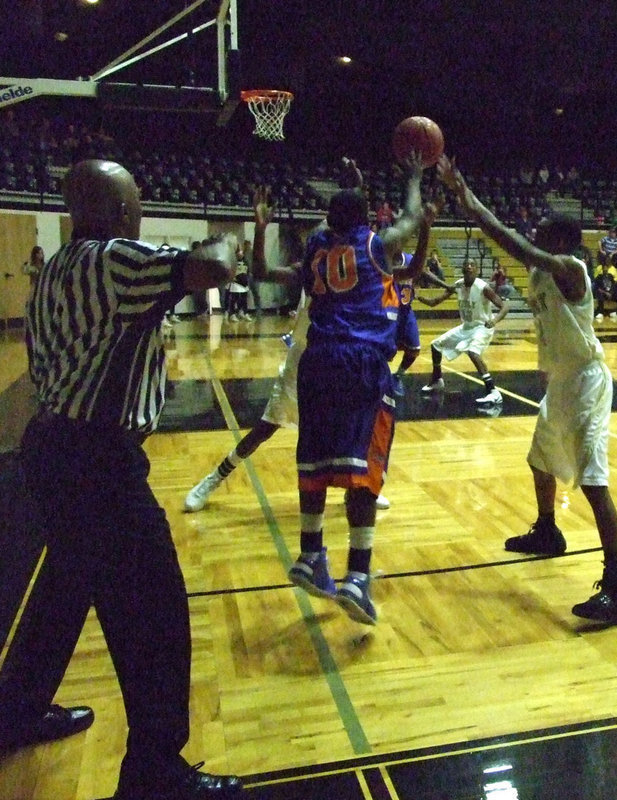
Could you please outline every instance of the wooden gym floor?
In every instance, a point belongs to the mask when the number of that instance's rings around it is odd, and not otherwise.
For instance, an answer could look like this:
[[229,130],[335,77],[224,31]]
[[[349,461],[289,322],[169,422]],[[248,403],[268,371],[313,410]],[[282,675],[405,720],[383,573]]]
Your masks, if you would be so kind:
[[[179,322],[168,340],[170,395],[161,430],[147,442],[152,485],[169,517],[186,580],[193,626],[192,735],[184,754],[191,763],[205,759],[207,770],[245,775],[251,797],[273,800],[332,798],[339,800],[458,800],[534,798],[613,798],[617,795],[616,756],[617,630],[588,624],[570,615],[571,605],[590,596],[603,566],[593,519],[581,492],[560,487],[557,519],[568,541],[568,552],[560,558],[529,558],[504,552],[503,539],[525,531],[535,518],[535,500],[526,457],[542,387],[535,372],[536,350],[531,320],[511,317],[502,322],[485,357],[505,400],[498,414],[484,413],[473,402],[484,390],[465,356],[445,366],[446,390],[440,403],[420,396],[430,372],[430,340],[455,322],[421,317],[422,354],[407,376],[385,490],[392,508],[379,514],[373,567],[380,577],[372,584],[380,621],[373,630],[352,622],[333,604],[309,597],[289,584],[285,573],[298,552],[298,514],[294,460],[296,432],[281,429],[218,489],[203,512],[183,514],[183,499],[189,488],[216,465],[261,414],[285,349],[279,337],[291,327],[288,319],[267,315],[251,323],[225,323],[220,316]],[[62,704],[92,704],[97,720],[89,731],[64,741],[20,751],[0,763],[1,800],[84,800],[112,795],[127,733],[119,690],[95,614],[91,614],[56,700]],[[14,446],[32,405],[21,333],[0,333],[0,411],[3,449]],[[347,539],[341,490],[333,490],[328,500],[325,531],[334,576],[344,574]],[[597,328],[613,373],[617,368],[617,323],[608,320]],[[617,444],[611,443],[612,489],[617,494]]]

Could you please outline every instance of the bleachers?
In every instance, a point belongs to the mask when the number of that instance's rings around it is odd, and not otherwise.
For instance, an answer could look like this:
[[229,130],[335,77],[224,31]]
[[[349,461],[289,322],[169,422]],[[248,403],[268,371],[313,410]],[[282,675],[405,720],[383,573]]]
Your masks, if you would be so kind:
[[[527,274],[525,267],[508,255],[478,229],[448,229],[447,233],[435,227],[432,232],[432,245],[439,253],[446,281],[450,283],[461,277],[463,262],[468,257],[473,258],[480,268],[479,276],[488,281],[492,276],[492,265],[493,257],[497,256],[506,268],[508,276],[515,290],[512,297],[508,299],[511,314],[524,315],[530,314],[524,295],[526,290]],[[453,295],[434,309],[418,304],[414,307],[417,315],[434,315],[439,310],[442,315],[458,314],[458,305],[456,299]],[[436,296],[441,293],[441,289],[422,289],[423,296]]]

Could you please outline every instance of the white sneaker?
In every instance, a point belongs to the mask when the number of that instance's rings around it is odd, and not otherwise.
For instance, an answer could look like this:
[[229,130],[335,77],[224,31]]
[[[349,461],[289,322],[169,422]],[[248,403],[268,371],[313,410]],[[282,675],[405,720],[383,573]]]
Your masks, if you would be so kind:
[[178,316],[174,314],[170,316],[170,322],[175,324],[176,323],[181,322],[181,318]]
[[599,313],[595,315],[595,320],[600,321],[601,321],[604,319],[604,315],[600,313]]
[[438,380],[428,384],[422,387],[421,391],[425,393],[430,393],[436,391],[440,391],[444,389],[444,382],[443,378],[439,378]]
[[502,412],[503,408],[503,404],[496,404],[490,405],[479,405],[477,410],[479,414],[489,417],[495,418],[500,416]]
[[229,321],[233,322],[237,322],[239,321],[239,317],[235,314],[231,314],[229,317]]
[[609,314],[609,318],[613,320],[617,319],[617,312],[612,312]]
[[481,404],[495,404],[502,403],[503,399],[501,393],[496,389],[492,389],[486,396],[476,399],[476,403]]
[[384,510],[390,508],[390,501],[384,496],[381,494],[377,497],[376,504],[376,508],[379,510]]
[[216,470],[206,476],[202,481],[192,488],[185,498],[184,509],[188,512],[194,512],[203,509],[211,492],[217,488],[223,480]]

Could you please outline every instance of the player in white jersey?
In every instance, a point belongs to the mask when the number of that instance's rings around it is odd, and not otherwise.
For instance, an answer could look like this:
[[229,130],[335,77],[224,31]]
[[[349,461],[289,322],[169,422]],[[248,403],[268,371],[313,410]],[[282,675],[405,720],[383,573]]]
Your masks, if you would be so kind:
[[[498,296],[488,283],[477,277],[479,268],[473,259],[466,259],[463,268],[463,278],[458,280],[435,298],[427,298],[419,295],[417,300],[433,308],[455,293],[458,301],[461,323],[435,339],[431,344],[431,351],[433,371],[430,383],[423,387],[422,391],[427,394],[442,390],[444,386],[441,364],[443,354],[450,362],[463,353],[467,353],[483,382],[487,393],[475,401],[479,404],[491,406],[502,402],[502,395],[495,386],[494,381],[482,356],[492,340],[495,326],[509,311],[508,303]],[[493,317],[492,306],[498,307],[498,313]]]
[[538,345],[538,367],[548,378],[528,458],[533,476],[539,516],[526,534],[505,540],[505,549],[516,552],[559,555],[566,551],[566,541],[555,522],[556,478],[580,486],[593,511],[604,555],[603,577],[596,585],[600,590],[588,600],[573,607],[572,611],[576,616],[612,624],[617,623],[617,512],[609,490],[608,452],[609,428],[612,400],[612,377],[604,361],[603,349],[593,330],[593,300],[591,282],[584,262],[572,255],[581,242],[580,223],[562,214],[543,219],[538,225],[534,244],[507,228],[476,198],[453,163],[444,155],[437,166],[442,181],[455,192],[464,209],[492,239],[512,256],[527,266],[529,273],[529,303],[534,315]]

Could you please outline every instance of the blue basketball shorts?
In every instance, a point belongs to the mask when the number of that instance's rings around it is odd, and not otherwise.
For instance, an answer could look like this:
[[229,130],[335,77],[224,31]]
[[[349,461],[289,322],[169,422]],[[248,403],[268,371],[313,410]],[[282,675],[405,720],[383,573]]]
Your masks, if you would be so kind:
[[300,489],[308,491],[322,490],[328,486],[366,488],[376,496],[380,493],[386,473],[394,431],[394,403],[390,367],[383,353],[371,344],[346,342],[310,345],[301,356],[298,372],[298,430],[297,463]]

